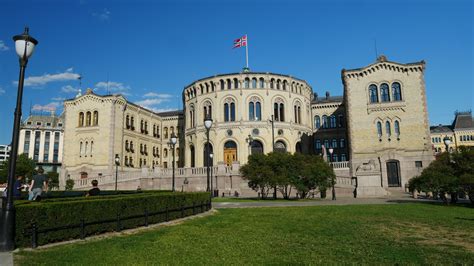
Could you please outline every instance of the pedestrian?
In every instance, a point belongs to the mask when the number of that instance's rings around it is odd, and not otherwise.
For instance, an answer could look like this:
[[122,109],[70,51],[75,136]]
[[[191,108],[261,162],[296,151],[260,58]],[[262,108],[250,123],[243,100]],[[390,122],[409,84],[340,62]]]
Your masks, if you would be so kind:
[[47,191],[47,178],[44,174],[44,169],[40,166],[38,170],[38,174],[33,176],[32,181],[30,185],[29,192],[29,196],[28,200],[35,200],[39,197],[40,199],[42,194],[43,190]]
[[21,191],[23,188],[23,186],[22,182],[23,176],[21,175],[17,175],[17,179],[15,181],[14,186],[14,190],[13,195],[15,199],[21,199]]
[[88,191],[86,195],[86,197],[89,196],[96,196],[100,194],[100,189],[98,187],[98,181],[96,180],[92,180],[91,185],[92,183],[93,188]]

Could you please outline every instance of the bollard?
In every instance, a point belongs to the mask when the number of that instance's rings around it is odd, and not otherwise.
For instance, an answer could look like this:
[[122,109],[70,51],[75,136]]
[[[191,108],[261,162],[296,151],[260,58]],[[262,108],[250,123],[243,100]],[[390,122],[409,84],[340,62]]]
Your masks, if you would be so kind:
[[32,229],[32,248],[36,248],[37,246],[37,228],[36,223],[33,223],[32,227],[31,231]]
[[85,237],[85,223],[83,217],[80,222],[81,234],[81,239],[84,239]]

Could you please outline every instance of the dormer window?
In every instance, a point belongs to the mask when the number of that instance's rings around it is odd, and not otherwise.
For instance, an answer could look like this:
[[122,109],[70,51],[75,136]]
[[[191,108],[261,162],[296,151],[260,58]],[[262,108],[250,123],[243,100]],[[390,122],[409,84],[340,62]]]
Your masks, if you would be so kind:
[[28,120],[27,125],[31,125],[32,123],[33,122],[29,121]]
[[43,124],[40,122],[36,122],[37,127],[38,126],[41,126]]

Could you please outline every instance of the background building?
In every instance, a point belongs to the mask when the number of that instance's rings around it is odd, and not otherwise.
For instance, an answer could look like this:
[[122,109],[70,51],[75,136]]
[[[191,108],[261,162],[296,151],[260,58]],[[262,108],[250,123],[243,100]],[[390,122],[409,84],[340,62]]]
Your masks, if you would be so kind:
[[442,125],[434,126],[430,127],[431,140],[433,151],[437,154],[446,151],[446,146],[443,140],[446,136],[450,139],[449,150],[451,152],[461,146],[474,147],[474,124],[471,110],[466,112],[456,112],[454,120],[451,125]]
[[7,145],[0,145],[0,163],[7,161],[10,156],[10,154],[11,146]]
[[26,154],[37,163],[38,166],[42,166],[45,172],[51,171],[58,172],[62,163],[63,143],[63,133],[64,123],[63,116],[57,116],[53,113],[49,115],[31,115],[21,123],[18,151],[19,154]]

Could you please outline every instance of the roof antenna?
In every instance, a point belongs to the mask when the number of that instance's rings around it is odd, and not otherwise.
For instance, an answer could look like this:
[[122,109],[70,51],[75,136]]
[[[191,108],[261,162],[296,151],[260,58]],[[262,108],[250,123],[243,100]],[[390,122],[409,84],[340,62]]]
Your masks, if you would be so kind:
[[32,103],[30,99],[30,105],[29,116],[33,115],[32,114]]
[[80,90],[82,90],[82,79],[83,77],[81,73],[78,78],[80,87]]

